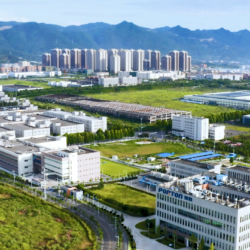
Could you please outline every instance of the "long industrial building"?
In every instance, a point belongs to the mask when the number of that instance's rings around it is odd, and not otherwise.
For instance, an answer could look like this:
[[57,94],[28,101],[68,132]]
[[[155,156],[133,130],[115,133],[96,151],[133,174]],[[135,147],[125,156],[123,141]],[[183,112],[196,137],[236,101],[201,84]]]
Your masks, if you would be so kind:
[[239,109],[250,109],[250,91],[248,90],[243,90],[241,91],[230,92],[212,93],[208,93],[201,95],[188,95],[184,96],[184,100],[198,101],[204,104],[218,105],[222,106],[231,107]]
[[63,104],[81,108],[88,111],[110,114],[115,116],[124,117],[131,119],[137,119],[142,120],[150,123],[155,122],[158,120],[167,120],[172,119],[172,116],[178,114],[191,114],[191,112],[156,107],[147,106],[136,104],[123,103],[96,99],[91,98],[82,96],[66,95],[47,95],[43,96],[36,97],[37,100]]

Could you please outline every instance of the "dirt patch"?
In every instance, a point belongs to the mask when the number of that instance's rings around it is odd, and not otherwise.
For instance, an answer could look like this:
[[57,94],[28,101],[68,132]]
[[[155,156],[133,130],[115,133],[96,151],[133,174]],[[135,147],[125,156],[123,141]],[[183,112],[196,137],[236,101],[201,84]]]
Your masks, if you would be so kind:
[[41,246],[45,246],[46,244],[46,242],[41,242],[37,245]]
[[81,244],[81,248],[84,249],[85,249],[92,245],[90,242],[84,242]]
[[143,141],[139,142],[134,142],[137,144],[141,145],[148,144],[152,144],[154,142],[148,141]]
[[25,215],[25,212],[21,211],[19,211],[18,214],[23,215]]
[[55,218],[56,221],[62,223],[63,221],[61,219],[57,218]]
[[71,231],[73,230],[70,230],[64,235],[68,237],[68,240],[72,239],[71,238]]
[[10,194],[0,194],[0,199],[6,199],[10,198]]

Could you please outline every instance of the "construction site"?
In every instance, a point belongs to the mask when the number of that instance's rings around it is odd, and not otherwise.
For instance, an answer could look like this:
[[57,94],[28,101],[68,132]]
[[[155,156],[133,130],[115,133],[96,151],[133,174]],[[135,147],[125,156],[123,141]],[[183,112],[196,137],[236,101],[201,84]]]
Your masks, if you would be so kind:
[[129,119],[140,120],[146,122],[153,123],[159,120],[167,120],[171,119],[173,115],[179,114],[184,115],[191,114],[191,112],[164,108],[162,107],[156,107],[146,106],[138,104],[133,104],[102,100],[91,98],[83,96],[67,95],[48,95],[36,97],[36,100],[46,102],[56,103],[81,108],[87,111],[108,114],[113,115],[119,117],[124,117]]

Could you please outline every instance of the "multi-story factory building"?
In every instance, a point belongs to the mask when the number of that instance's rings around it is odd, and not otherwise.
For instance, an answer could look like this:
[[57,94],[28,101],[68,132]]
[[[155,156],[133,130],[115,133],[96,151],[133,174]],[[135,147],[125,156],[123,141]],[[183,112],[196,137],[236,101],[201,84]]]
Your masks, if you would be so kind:
[[199,243],[203,237],[205,242],[205,246],[208,247],[213,243],[215,248],[219,250],[240,250],[249,249],[250,245],[250,236],[249,232],[250,222],[250,206],[249,186],[236,183],[230,184],[227,180],[225,183],[217,185],[205,184],[194,184],[191,179],[181,179],[171,184],[167,183],[161,184],[157,187],[156,216],[156,226],[160,225],[162,228],[166,228],[167,232],[173,234],[175,231],[177,235],[176,241],[185,242],[186,246],[190,246],[189,237],[195,235]]

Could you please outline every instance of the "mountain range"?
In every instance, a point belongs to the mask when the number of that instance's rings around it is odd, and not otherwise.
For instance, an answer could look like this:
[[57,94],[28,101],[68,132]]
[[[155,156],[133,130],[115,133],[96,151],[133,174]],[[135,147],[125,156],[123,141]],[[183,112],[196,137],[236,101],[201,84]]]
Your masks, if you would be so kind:
[[135,49],[146,49],[159,50],[162,54],[166,54],[172,50],[187,50],[193,59],[202,60],[234,60],[248,62],[250,57],[250,31],[246,30],[242,30],[237,32],[232,32],[223,28],[215,30],[190,30],[180,26],[172,27],[164,26],[166,27],[152,29],[138,26],[130,22],[124,21],[116,25],[99,22],[76,26],[71,26],[63,27],[58,25],[30,22],[25,23],[13,22],[0,22],[0,61],[4,62],[16,60],[19,56],[27,60],[36,60],[41,61],[41,55],[46,52],[50,52],[52,48],[90,48],[97,49],[101,48],[106,49],[114,48]]

